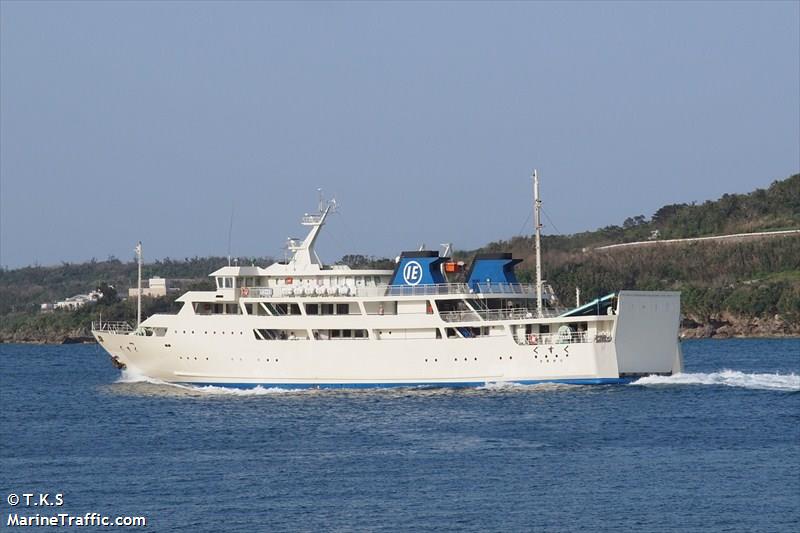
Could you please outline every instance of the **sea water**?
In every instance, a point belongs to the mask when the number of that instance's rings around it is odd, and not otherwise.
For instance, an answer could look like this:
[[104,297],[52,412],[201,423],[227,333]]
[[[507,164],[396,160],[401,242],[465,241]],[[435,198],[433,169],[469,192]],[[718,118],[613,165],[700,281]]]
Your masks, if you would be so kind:
[[[629,385],[596,386],[491,384],[471,389],[413,389],[292,391],[258,388],[252,390],[177,386],[148,381],[116,371],[99,347],[0,345],[0,518],[5,529],[10,515],[146,516],[148,531],[623,531],[800,531],[800,340],[685,341],[685,374],[672,377],[647,377]],[[23,500],[10,506],[11,493]]]

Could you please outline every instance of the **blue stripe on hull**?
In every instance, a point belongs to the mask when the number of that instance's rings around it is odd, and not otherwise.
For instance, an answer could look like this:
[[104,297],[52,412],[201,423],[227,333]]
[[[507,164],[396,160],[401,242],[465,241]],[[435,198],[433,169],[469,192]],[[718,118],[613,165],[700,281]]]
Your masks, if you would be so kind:
[[[258,387],[269,388],[277,388],[290,390],[295,389],[372,389],[395,388],[452,388],[481,387],[493,382],[481,382],[438,382],[434,383],[426,382],[384,383],[240,383],[200,382],[182,382],[178,384],[203,387],[208,386],[247,389]],[[628,378],[590,378],[586,379],[527,380],[521,380],[509,381],[504,383],[525,385],[544,384],[548,383],[555,384],[594,385],[624,384],[633,381]]]

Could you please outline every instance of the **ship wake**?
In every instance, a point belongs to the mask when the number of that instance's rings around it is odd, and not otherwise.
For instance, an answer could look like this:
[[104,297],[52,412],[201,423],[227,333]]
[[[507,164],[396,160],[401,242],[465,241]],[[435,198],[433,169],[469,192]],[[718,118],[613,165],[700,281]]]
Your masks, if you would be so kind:
[[759,390],[800,392],[800,375],[795,374],[765,373],[747,373],[726,369],[718,372],[706,373],[683,373],[670,376],[658,376],[654,375],[641,378],[631,383],[631,385],[646,386],[680,385],[704,385],[721,386]]
[[136,387],[138,392],[158,394],[159,392],[169,394],[187,396],[257,396],[300,392],[300,389],[293,389],[256,386],[242,389],[233,387],[193,385],[174,383],[152,378],[130,369],[122,370],[120,378],[115,382],[125,387]]

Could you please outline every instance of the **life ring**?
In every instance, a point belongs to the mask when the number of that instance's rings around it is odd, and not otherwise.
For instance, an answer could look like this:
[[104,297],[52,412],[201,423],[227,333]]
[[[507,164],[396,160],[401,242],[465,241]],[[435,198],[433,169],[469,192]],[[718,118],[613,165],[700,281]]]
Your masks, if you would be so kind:
[[241,287],[241,296],[246,297],[249,295],[249,288],[247,287]]
[[285,283],[288,285],[294,284],[293,283],[293,279],[292,277],[288,277],[285,279]]
[[529,344],[534,345],[538,344],[537,343],[537,339],[536,335],[533,334],[529,334],[528,337]]

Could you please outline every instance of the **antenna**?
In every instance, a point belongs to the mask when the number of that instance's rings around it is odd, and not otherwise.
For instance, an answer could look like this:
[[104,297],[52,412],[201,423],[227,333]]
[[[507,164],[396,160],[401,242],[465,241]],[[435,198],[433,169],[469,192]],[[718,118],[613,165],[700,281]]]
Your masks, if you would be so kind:
[[234,208],[235,204],[232,200],[231,207],[231,212],[229,224],[227,253],[228,266],[231,266],[231,247],[232,229],[234,214]]
[[136,245],[135,250],[137,258],[138,268],[137,298],[137,330],[138,332],[141,322],[141,313],[142,291],[142,244],[140,240]]
[[538,172],[535,168],[533,172],[534,196],[535,251],[536,255],[536,282],[537,304],[537,312],[539,317],[542,318],[542,283],[541,260],[541,243],[540,243],[542,223],[540,214],[541,208],[541,201],[539,197],[539,181]]

